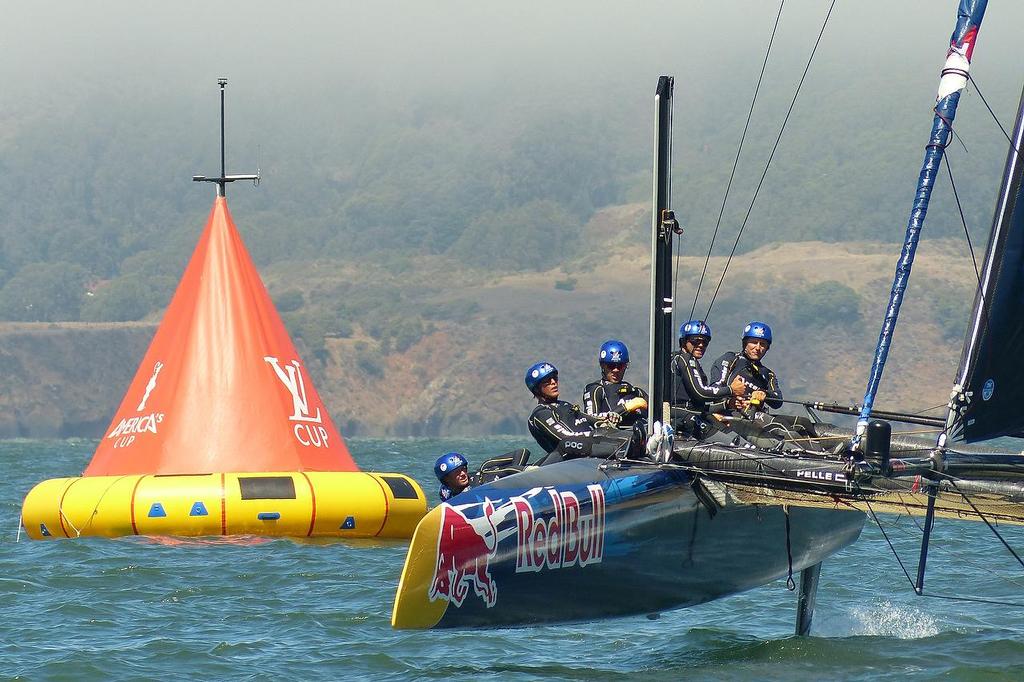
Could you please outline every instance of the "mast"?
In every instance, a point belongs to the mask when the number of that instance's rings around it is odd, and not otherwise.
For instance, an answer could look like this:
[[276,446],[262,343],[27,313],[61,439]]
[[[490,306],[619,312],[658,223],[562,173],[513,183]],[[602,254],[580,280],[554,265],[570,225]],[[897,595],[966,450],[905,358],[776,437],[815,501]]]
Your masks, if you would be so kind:
[[933,186],[941,165],[945,147],[951,139],[952,127],[961,91],[966,85],[970,62],[978,33],[988,0],[960,0],[956,26],[952,35],[939,85],[931,134],[925,155],[900,257],[897,263],[889,300],[876,348],[857,428],[858,437],[863,433],[871,416],[871,412],[895,329],[902,301],[910,276],[921,231],[923,227]]
[[226,197],[226,184],[239,180],[253,180],[254,185],[259,185],[260,171],[255,174],[232,175],[228,176],[226,172],[225,139],[225,91],[227,82],[227,78],[218,78],[218,84],[220,91],[220,143],[221,161],[220,176],[213,178],[197,175],[192,178],[194,182],[211,182],[217,184],[217,197]]
[[671,401],[671,374],[669,360],[673,342],[672,299],[672,237],[679,229],[673,213],[669,208],[671,201],[672,101],[674,78],[670,76],[660,76],[655,97],[655,144],[652,231],[652,253],[650,365],[650,419],[669,423],[669,415],[663,406]]

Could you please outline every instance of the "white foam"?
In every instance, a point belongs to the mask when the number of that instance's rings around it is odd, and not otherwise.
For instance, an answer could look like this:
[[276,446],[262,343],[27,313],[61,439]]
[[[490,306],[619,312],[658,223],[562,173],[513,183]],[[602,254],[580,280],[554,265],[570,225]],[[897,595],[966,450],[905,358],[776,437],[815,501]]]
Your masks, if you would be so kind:
[[935,636],[941,632],[942,628],[938,618],[917,608],[894,604],[887,600],[861,606],[853,607],[850,611],[815,623],[811,633],[819,636],[834,637],[857,636],[880,636],[898,639],[917,639]]

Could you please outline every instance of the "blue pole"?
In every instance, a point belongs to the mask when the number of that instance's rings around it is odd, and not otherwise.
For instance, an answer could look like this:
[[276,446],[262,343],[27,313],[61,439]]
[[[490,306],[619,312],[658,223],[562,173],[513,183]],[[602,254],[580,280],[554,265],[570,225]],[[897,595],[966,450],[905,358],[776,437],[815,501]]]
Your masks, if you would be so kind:
[[904,295],[909,280],[920,235],[925,219],[932,190],[941,165],[944,149],[951,138],[952,126],[961,92],[966,83],[971,58],[988,0],[960,0],[956,27],[953,33],[940,81],[932,128],[924,159],[900,257],[896,268],[888,305],[880,333],[858,424],[858,436],[863,433],[869,420],[873,402],[879,386]]

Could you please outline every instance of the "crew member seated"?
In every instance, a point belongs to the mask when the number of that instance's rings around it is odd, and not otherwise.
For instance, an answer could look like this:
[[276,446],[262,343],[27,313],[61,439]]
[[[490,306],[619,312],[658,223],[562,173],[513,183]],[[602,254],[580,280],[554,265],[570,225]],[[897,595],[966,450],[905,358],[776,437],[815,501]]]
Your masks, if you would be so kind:
[[729,385],[736,378],[741,379],[750,392],[749,407],[756,411],[766,412],[769,407],[777,409],[783,406],[783,397],[779,383],[773,371],[761,363],[772,343],[772,331],[768,325],[759,321],[752,321],[746,325],[743,331],[741,352],[728,352],[717,358],[713,372],[713,383],[723,386]]
[[434,466],[434,473],[440,483],[439,496],[442,502],[446,501],[471,487],[470,477],[468,471],[468,460],[461,454],[457,452],[449,452],[437,459]]
[[728,385],[719,385],[709,382],[700,362],[711,339],[711,328],[702,320],[691,320],[680,326],[679,334],[679,351],[672,356],[671,367],[675,378],[672,415],[677,430],[693,438],[706,439],[714,430],[714,424],[708,419],[709,415],[725,414],[739,406],[739,399],[745,395],[747,388],[742,379],[737,378]]
[[783,396],[776,374],[761,362],[772,344],[772,331],[768,325],[760,321],[752,321],[744,327],[742,339],[742,352],[728,352],[716,360],[714,372],[716,384],[723,386],[741,379],[747,388],[748,396],[729,406],[728,414],[732,416],[726,427],[756,446],[767,449],[781,449],[787,442],[806,447],[814,445],[813,439],[806,437],[813,434],[813,429],[805,428],[800,419],[787,416],[778,418],[768,415],[768,408],[779,409],[783,404]]
[[528,423],[529,429],[537,442],[548,454],[539,464],[550,464],[564,460],[582,457],[610,457],[621,454],[627,457],[645,457],[645,434],[638,424],[630,432],[620,431],[614,428],[600,428],[601,419],[584,413],[578,406],[559,399],[558,369],[548,362],[538,362],[526,370],[525,384],[537,399],[538,404],[531,413]]
[[629,363],[629,354],[627,346],[621,341],[612,339],[605,342],[600,349],[598,358],[602,376],[601,380],[586,385],[583,397],[583,411],[588,414],[610,420],[620,428],[630,428],[640,420],[645,420],[647,416],[647,395],[645,391],[624,381],[624,375]]

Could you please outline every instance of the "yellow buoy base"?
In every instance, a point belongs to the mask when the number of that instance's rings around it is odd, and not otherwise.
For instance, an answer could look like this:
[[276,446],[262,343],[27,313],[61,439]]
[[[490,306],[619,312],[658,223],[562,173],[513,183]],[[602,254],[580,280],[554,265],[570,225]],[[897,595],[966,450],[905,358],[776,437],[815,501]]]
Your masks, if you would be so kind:
[[35,486],[23,500],[22,519],[27,535],[34,539],[58,539],[85,536],[118,537],[128,535],[175,536],[247,535],[297,537],[373,538],[409,538],[428,508],[423,491],[414,480],[402,474],[357,472],[272,472],[183,475],[137,475],[78,477],[47,480]]

